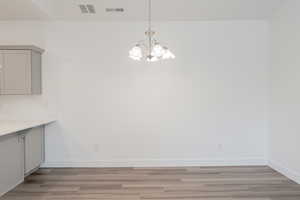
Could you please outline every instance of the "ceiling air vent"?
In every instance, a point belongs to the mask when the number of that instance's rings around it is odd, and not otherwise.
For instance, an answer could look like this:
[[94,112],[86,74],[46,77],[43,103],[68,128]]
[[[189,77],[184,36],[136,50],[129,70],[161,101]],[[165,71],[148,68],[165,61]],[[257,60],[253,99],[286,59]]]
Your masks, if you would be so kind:
[[124,12],[124,8],[106,8],[106,12]]
[[96,12],[95,8],[94,6],[90,4],[84,5],[85,4],[80,4],[79,7],[81,11],[82,14],[95,14]]
[[96,13],[94,6],[90,4],[87,4],[86,6],[89,12],[90,13],[94,13],[92,14]]

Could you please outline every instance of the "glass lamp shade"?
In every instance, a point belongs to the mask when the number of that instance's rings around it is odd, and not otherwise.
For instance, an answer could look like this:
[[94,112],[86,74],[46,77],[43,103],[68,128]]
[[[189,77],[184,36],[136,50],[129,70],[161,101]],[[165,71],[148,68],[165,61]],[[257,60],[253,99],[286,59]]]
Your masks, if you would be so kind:
[[[175,56],[167,47],[163,46],[161,46],[158,42],[154,41],[153,40],[153,45],[154,46],[150,47],[145,43],[139,43],[134,46],[129,52],[129,57],[134,60],[139,61],[140,61],[143,59],[144,59],[148,62],[155,62],[160,60],[173,59],[175,58]],[[146,54],[146,52],[149,52],[149,54]]]
[[132,48],[129,52],[129,57],[133,59],[134,60],[141,60],[143,56],[141,47],[137,45],[136,46]]
[[155,57],[160,58],[164,55],[165,51],[165,49],[159,44],[155,44],[151,52],[151,55]]
[[175,59],[175,56],[168,48],[164,47],[164,53],[162,57],[162,59]]

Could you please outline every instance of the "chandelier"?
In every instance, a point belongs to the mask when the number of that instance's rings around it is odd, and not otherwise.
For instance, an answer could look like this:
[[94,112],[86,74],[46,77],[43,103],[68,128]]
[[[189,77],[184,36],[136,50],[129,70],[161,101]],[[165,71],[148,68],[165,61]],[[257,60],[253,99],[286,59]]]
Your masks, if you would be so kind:
[[146,37],[147,38],[136,43],[136,44],[129,52],[129,57],[134,60],[141,61],[141,60],[145,60],[149,62],[153,62],[161,60],[170,59],[174,59],[175,55],[165,46],[163,46],[155,39],[154,34],[155,36],[155,31],[152,30],[151,24],[152,20],[151,17],[152,8],[152,4],[151,0],[148,0],[148,9],[149,7],[148,16],[148,29],[145,33]]

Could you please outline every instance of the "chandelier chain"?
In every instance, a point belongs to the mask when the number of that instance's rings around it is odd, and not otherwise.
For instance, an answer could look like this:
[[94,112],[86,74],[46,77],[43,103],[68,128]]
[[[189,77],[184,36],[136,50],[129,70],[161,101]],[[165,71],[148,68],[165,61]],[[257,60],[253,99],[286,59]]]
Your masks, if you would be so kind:
[[150,0],[148,0],[148,24],[149,28],[148,26],[149,41],[149,48],[150,46],[149,51],[149,55],[151,55],[152,43],[152,26],[151,28],[152,24],[151,22],[152,18],[152,12],[151,14],[152,10],[152,1]]
[[152,18],[152,12],[151,14],[152,10],[152,1],[150,0],[148,0],[148,18],[149,32],[151,30],[151,26],[152,26],[151,22]]

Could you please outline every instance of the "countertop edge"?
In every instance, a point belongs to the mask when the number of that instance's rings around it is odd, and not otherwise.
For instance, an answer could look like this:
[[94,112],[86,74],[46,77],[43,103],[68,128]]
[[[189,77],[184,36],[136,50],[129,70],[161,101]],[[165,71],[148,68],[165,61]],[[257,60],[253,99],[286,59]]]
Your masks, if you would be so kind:
[[[17,132],[26,130],[32,128],[37,127],[43,125],[47,125],[56,121],[58,120],[52,119],[44,119],[46,120],[28,121],[9,121],[9,124],[8,121],[4,121],[0,121],[0,137],[5,136],[16,133]],[[2,130],[1,129],[1,122],[5,122],[3,123],[7,126],[7,127]],[[6,122],[6,125],[5,123]]]

